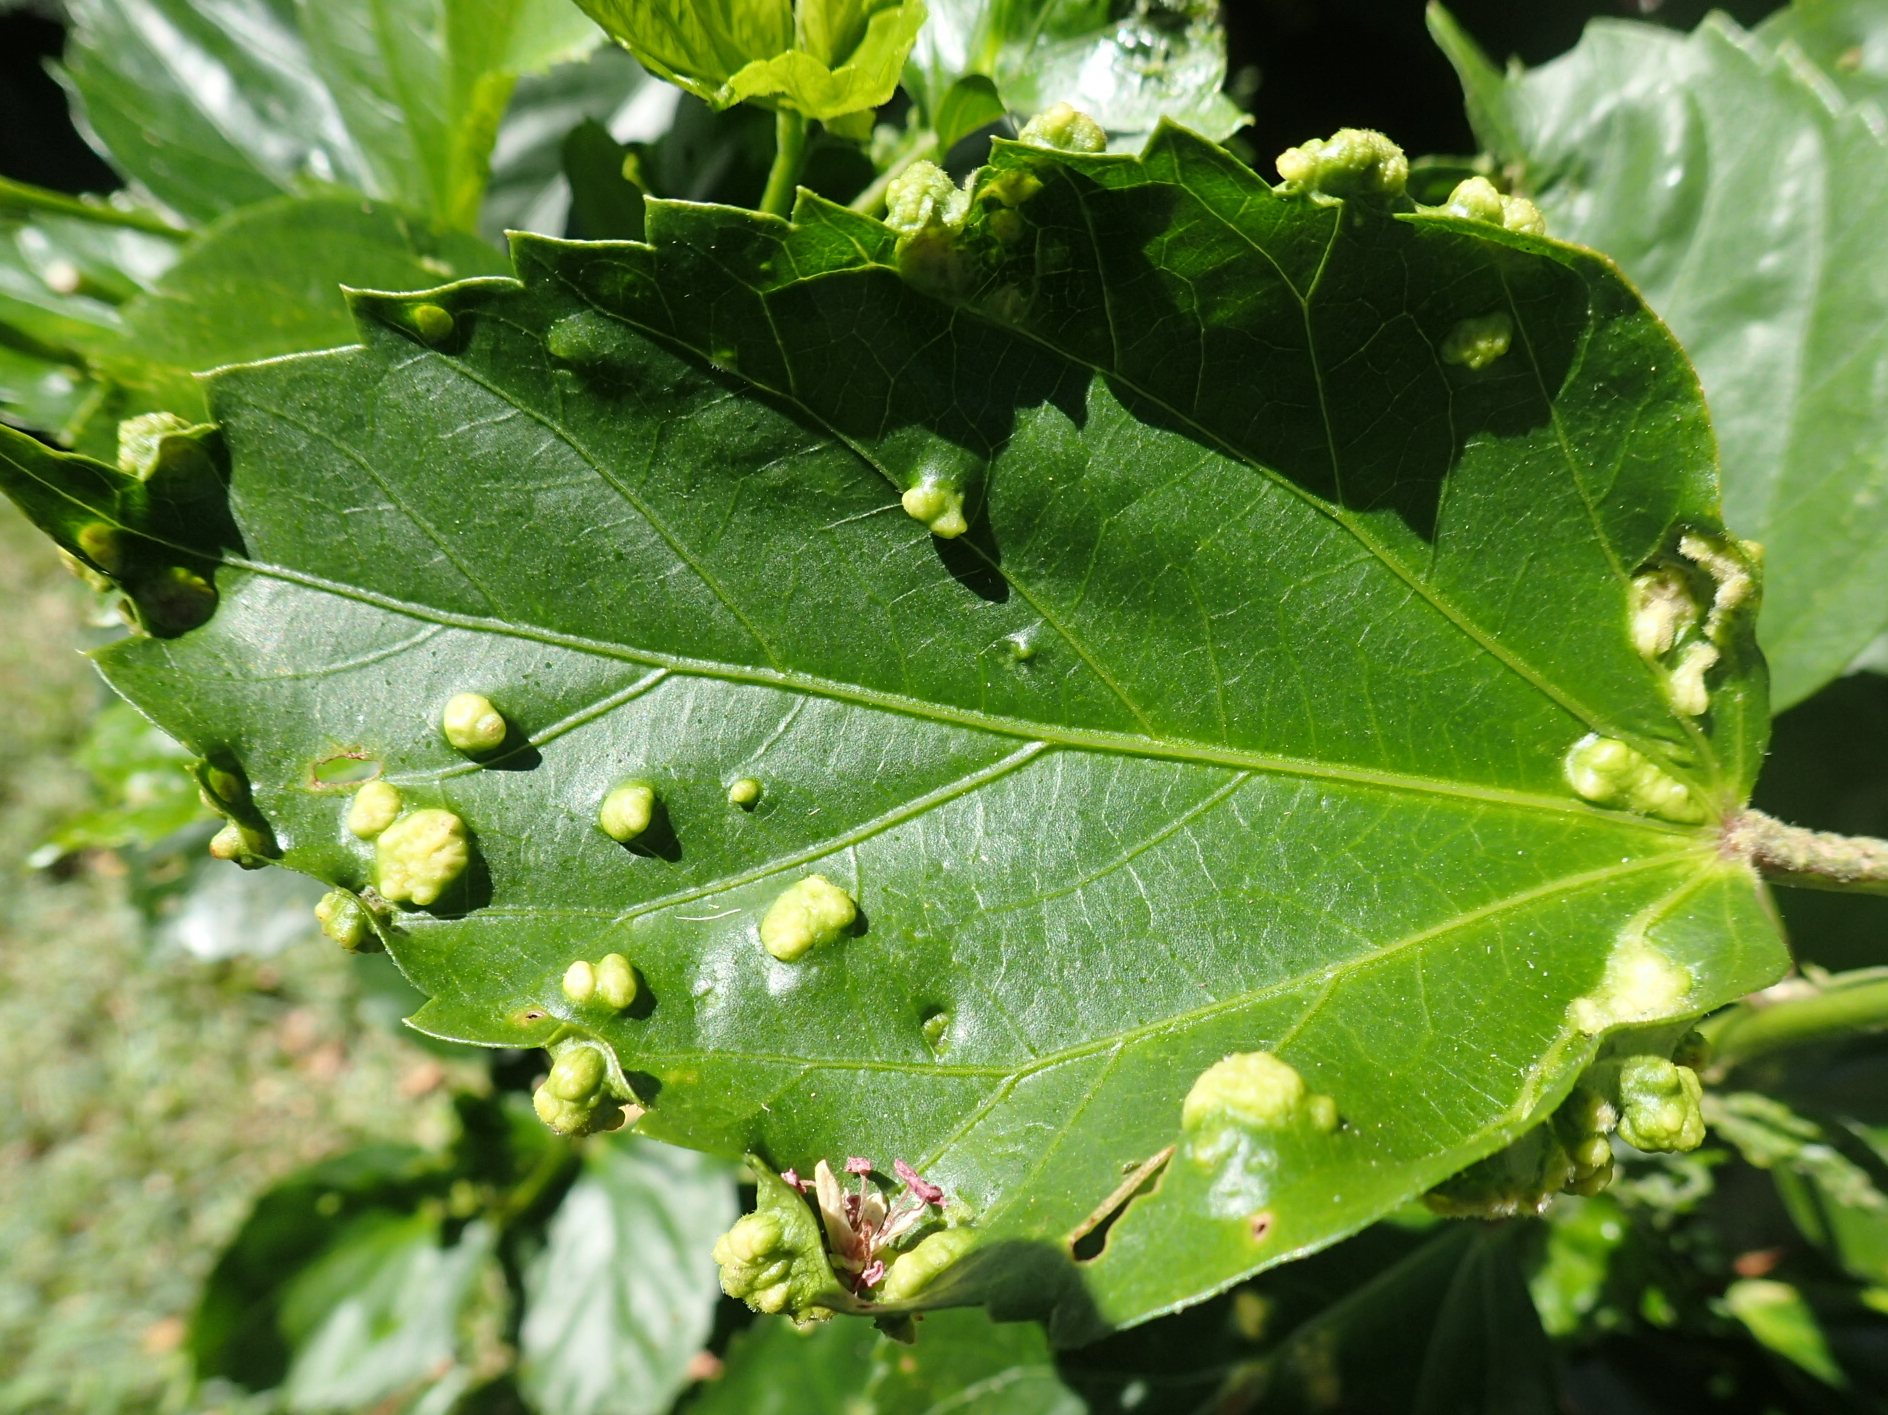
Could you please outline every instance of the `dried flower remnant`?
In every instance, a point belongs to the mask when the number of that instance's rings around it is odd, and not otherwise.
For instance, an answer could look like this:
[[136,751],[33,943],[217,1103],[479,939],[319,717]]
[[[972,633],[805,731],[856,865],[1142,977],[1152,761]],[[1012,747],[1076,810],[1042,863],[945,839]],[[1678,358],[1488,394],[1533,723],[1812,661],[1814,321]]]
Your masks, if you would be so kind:
[[[932,1208],[941,1208],[945,1194],[902,1160],[894,1160],[894,1172],[906,1187],[898,1197],[888,1203],[881,1192],[870,1184],[871,1161],[853,1156],[846,1161],[846,1173],[859,1179],[856,1193],[845,1188],[824,1159],[819,1161],[810,1183],[825,1230],[833,1268],[855,1294],[878,1284],[887,1274],[885,1255],[930,1217]],[[790,1170],[781,1179],[802,1191],[810,1186]]]
[[347,826],[351,833],[362,839],[374,839],[391,826],[398,817],[403,804],[400,794],[391,784],[381,780],[374,780],[363,785],[351,801],[347,817]]

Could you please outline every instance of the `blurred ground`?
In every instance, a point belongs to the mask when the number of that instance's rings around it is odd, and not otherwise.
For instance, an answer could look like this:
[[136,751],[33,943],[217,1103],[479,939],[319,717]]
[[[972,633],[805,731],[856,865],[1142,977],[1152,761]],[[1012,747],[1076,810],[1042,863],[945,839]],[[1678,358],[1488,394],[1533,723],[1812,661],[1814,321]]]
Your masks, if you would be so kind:
[[0,1342],[0,1412],[187,1410],[181,1338],[198,1282],[259,1191],[295,1168],[369,1138],[402,1138],[438,1146],[451,1136],[447,1081],[477,1086],[483,1069],[436,1058],[363,1017],[358,970],[343,952],[313,938],[271,959],[210,963],[147,951],[117,856],[95,852],[56,872],[27,873],[22,860],[63,819],[89,803],[87,778],[66,759],[102,697],[101,683],[77,650],[101,636],[82,622],[89,602],[43,538],[0,501],[0,737],[11,749],[0,757]]

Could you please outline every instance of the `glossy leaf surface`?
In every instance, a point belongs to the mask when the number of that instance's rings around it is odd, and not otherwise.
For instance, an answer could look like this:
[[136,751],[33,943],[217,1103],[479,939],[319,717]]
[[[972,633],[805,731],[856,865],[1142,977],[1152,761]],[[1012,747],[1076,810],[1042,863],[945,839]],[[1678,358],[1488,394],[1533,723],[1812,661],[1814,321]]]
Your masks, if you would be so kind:
[[200,222],[282,193],[333,184],[401,203],[447,226],[469,230],[475,224],[494,138],[516,75],[583,52],[601,38],[564,0],[352,0],[295,6],[248,0],[213,6],[185,0],[82,0],[69,11],[73,27],[65,67],[92,133],[116,166],[186,217]]
[[735,1220],[737,1209],[732,1168],[693,1153],[638,1138],[594,1143],[586,1155],[583,1171],[551,1219],[546,1245],[526,1278],[526,1309],[520,1336],[521,1386],[539,1415],[654,1415],[668,1409],[684,1383],[691,1359],[706,1343],[720,1291],[710,1253],[715,1239]]
[[[1766,546],[1764,643],[1777,707],[1790,706],[1839,673],[1883,627],[1888,601],[1888,410],[1880,393],[1888,368],[1888,275],[1877,255],[1888,208],[1888,149],[1877,110],[1852,108],[1794,45],[1772,45],[1717,16],[1688,36],[1646,24],[1598,21],[1572,53],[1528,73],[1502,76],[1441,16],[1436,30],[1463,78],[1478,135],[1536,197],[1557,236],[1590,244],[1616,258],[1678,335],[1703,379],[1723,452],[1725,516],[1733,530]],[[1793,7],[1775,34],[1809,38],[1830,6]]]
[[1137,149],[1163,116],[1214,139],[1224,139],[1248,119],[1222,90],[1226,76],[1226,41],[1216,5],[1200,0],[1124,6],[1101,0],[931,0],[931,17],[912,54],[905,82],[930,114],[941,136],[948,136],[946,110],[953,83],[972,73],[993,79],[1009,111],[1028,116],[1064,101],[1091,115],[1127,148]]
[[[1008,220],[986,203],[948,258],[977,277],[953,305],[905,284],[886,227],[807,197],[794,225],[725,208],[653,205],[650,246],[518,241],[519,283],[486,279],[417,297],[358,297],[364,347],[223,372],[211,387],[229,456],[235,540],[187,539],[191,555],[221,555],[216,616],[198,630],[107,650],[111,681],[195,751],[241,764],[285,865],[360,890],[374,859],[314,764],[359,751],[415,806],[457,812],[474,842],[471,868],[431,909],[398,912],[385,942],[431,1001],[416,1024],[438,1034],[509,1047],[594,1036],[617,1056],[656,1137],[809,1170],[818,1159],[910,1160],[975,1222],[981,1245],[924,1298],[1050,1316],[1064,1344],[1160,1312],[1353,1231],[1527,1127],[1570,1086],[1606,1025],[1701,1012],[1775,977],[1786,960],[1748,869],[1722,856],[1710,820],[1745,798],[1762,749],[1764,685],[1745,610],[1732,616],[1704,717],[1676,714],[1664,666],[1640,658],[1629,635],[1631,576],[1690,532],[1717,535],[1711,441],[1696,383],[1675,344],[1607,263],[1587,252],[1458,220],[1276,194],[1216,147],[1167,129],[1143,160],[998,147],[998,164],[1043,184]],[[1070,1246],[1106,1219],[1129,1169],[1182,1144],[1181,1104],[1199,1073],[1230,1052],[1275,1051],[1337,1105],[1339,1128],[1252,1129],[1233,1158],[1180,1151],[1081,1263]],[[1570,789],[1563,759],[1590,732],[1630,743],[1690,791],[1699,826],[1591,806]],[[774,899],[811,871],[853,893],[860,921],[796,964],[770,958],[755,931]],[[84,463],[8,437],[7,485],[64,537],[86,501]],[[512,741],[483,763],[454,752],[435,726],[447,698],[479,691],[507,715]],[[571,962],[618,951],[644,984],[628,1012],[571,1002],[559,984]],[[899,490],[942,475],[970,491],[971,533],[939,542],[899,509]],[[599,801],[628,777],[655,787],[660,824],[627,848],[597,829]],[[1511,318],[1513,352],[1473,371],[1436,355],[1466,319]],[[1653,996],[1606,981],[1614,958],[1668,980]],[[751,814],[727,800],[738,777],[763,784]],[[451,311],[422,339],[420,305]]]

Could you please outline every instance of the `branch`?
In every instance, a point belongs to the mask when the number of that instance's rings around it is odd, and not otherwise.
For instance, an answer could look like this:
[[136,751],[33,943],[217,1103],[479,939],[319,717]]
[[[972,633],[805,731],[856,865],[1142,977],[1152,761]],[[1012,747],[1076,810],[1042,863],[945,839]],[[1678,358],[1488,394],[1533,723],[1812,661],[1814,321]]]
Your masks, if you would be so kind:
[[1746,810],[1728,822],[1722,835],[1726,851],[1751,863],[1768,879],[1787,886],[1843,892],[1888,895],[1888,842],[1869,837],[1847,836],[1786,825],[1759,811]]
[[[1866,969],[1833,977],[1813,991],[1772,1001],[1760,993],[1700,1025],[1714,1052],[1713,1071],[1721,1073],[1742,1062],[1773,1050],[1827,1040],[1839,1035],[1888,1025],[1888,970]],[[1768,991],[1774,994],[1809,986],[1800,979]]]

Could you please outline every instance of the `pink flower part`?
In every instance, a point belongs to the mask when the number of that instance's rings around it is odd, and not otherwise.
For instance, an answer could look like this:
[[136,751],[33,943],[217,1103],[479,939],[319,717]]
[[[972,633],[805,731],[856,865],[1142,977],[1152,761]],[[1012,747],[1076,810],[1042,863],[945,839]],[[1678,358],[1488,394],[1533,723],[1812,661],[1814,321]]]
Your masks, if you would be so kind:
[[934,1205],[941,1205],[945,1192],[938,1186],[927,1181],[900,1158],[894,1162],[894,1171],[912,1192],[927,1203]]
[[885,1276],[886,1266],[882,1260],[875,1258],[864,1270],[860,1277],[860,1285],[866,1287],[874,1286]]
[[790,1168],[780,1176],[784,1183],[803,1193],[807,1187],[806,1182],[799,1177],[796,1169]]
[[854,1157],[848,1157],[845,1164],[845,1169],[848,1174],[859,1175],[866,1175],[870,1173],[873,1167],[869,1159]]

